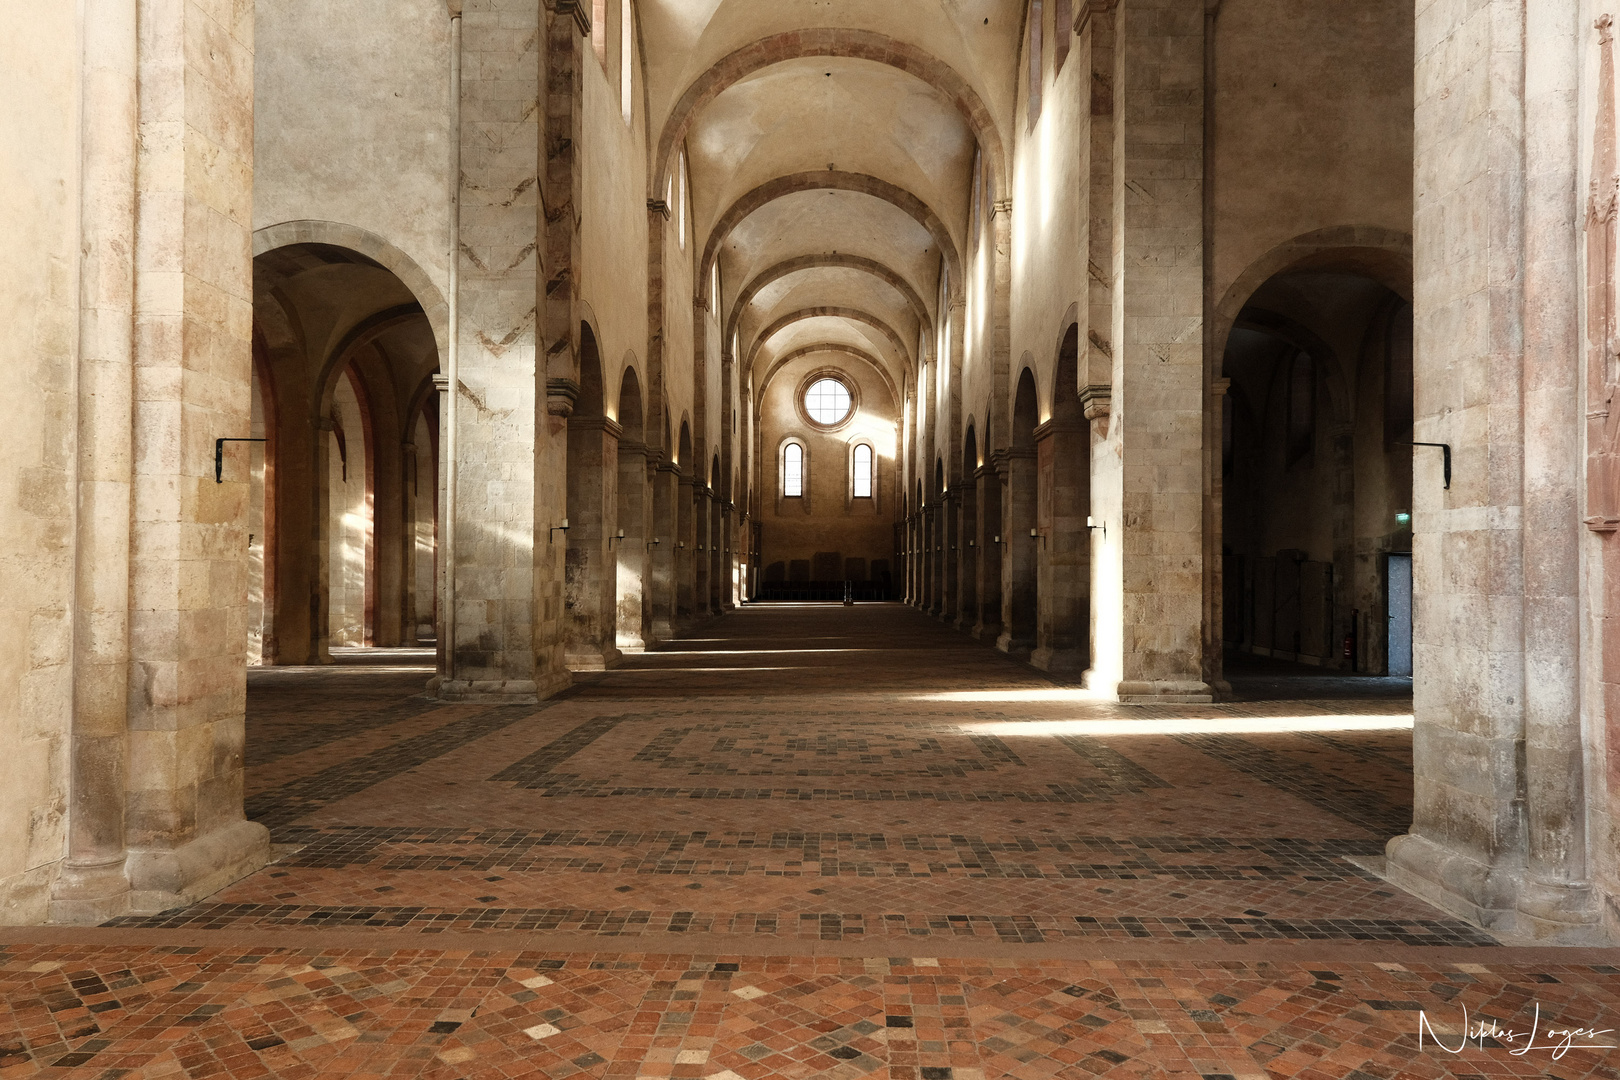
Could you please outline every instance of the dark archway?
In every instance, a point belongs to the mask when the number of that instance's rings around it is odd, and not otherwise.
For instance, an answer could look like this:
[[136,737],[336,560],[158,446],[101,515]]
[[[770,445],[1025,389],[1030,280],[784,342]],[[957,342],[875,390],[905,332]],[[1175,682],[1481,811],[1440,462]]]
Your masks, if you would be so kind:
[[1342,269],[1324,258],[1309,270],[1278,273],[1259,286],[1236,315],[1221,362],[1228,389],[1221,405],[1220,503],[1222,548],[1221,631],[1229,677],[1241,694],[1244,675],[1258,664],[1282,661],[1354,673],[1409,675],[1412,460],[1412,305],[1402,293],[1349,258]]
[[978,454],[975,428],[970,420],[965,433],[961,468],[962,486],[958,507],[957,612],[953,625],[960,630],[971,630],[978,618],[978,582],[980,546],[978,536],[978,499],[976,474],[978,467]]
[[1037,429],[1036,438],[1039,495],[1037,513],[1038,593],[1042,606],[1038,616],[1037,645],[1031,657],[1033,665],[1052,672],[1082,672],[1089,664],[1090,534],[1086,521],[1090,510],[1090,431],[1078,393],[1078,326],[1071,324],[1060,343],[1055,371],[1051,417]]
[[579,399],[568,420],[567,517],[564,599],[566,627],[565,662],[572,671],[601,670],[617,661],[614,596],[617,576],[609,540],[617,515],[617,499],[619,424],[605,416],[602,364],[596,338],[588,323],[580,326]]

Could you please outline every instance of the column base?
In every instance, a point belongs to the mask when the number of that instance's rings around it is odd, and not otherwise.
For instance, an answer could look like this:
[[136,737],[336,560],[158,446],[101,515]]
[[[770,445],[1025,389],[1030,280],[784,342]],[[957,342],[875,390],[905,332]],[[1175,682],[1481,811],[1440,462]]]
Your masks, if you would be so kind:
[[429,695],[447,702],[462,704],[535,704],[572,685],[572,676],[566,669],[535,680],[476,680],[433,678],[427,685]]
[[1086,667],[1086,658],[1080,650],[1071,648],[1057,649],[1050,647],[1042,647],[1034,650],[1030,655],[1030,664],[1038,669],[1056,674],[1067,674],[1084,671]]
[[51,892],[47,921],[52,924],[90,926],[99,925],[129,912],[131,885],[126,869],[127,855],[121,852],[116,857],[100,863],[80,865],[65,864]]
[[1036,643],[1027,639],[1015,638],[1008,632],[1003,632],[996,639],[995,646],[997,650],[1015,658],[1029,658],[1034,649]]
[[131,849],[126,863],[130,886],[128,910],[130,914],[153,914],[191,905],[265,866],[270,857],[270,833],[263,825],[242,819],[173,849]]
[[1212,687],[1200,680],[1160,680],[1156,681],[1120,681],[1113,694],[1122,703],[1206,704],[1213,703],[1217,698]]
[[600,651],[578,652],[570,652],[565,655],[565,664],[571,672],[594,672],[608,670],[622,661],[623,655],[617,647],[609,647]]
[[998,640],[1001,628],[999,623],[979,623],[972,627],[969,633],[974,640],[993,643]]
[[1507,868],[1493,867],[1470,856],[1452,850],[1420,834],[1408,833],[1391,839],[1386,846],[1385,876],[1389,882],[1440,909],[1485,929],[1511,929],[1514,921],[1515,874]]
[[1538,945],[1578,945],[1591,946],[1607,943],[1595,892],[1589,883],[1550,883],[1527,880],[1520,887],[1516,905],[1515,936]]

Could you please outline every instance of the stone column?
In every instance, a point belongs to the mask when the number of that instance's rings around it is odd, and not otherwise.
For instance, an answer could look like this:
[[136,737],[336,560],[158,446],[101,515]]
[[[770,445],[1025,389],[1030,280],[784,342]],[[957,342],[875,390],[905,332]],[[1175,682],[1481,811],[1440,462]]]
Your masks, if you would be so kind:
[[1439,451],[1419,447],[1414,472],[1415,807],[1413,829],[1387,847],[1390,880],[1482,925],[1549,942],[1590,942],[1598,933],[1588,874],[1579,668],[1578,553],[1579,418],[1577,325],[1576,104],[1580,50],[1588,40],[1574,4],[1520,5],[1495,1],[1420,19],[1417,27],[1416,439],[1451,444],[1454,460],[1450,491],[1441,484]]
[[956,531],[958,549],[957,578],[958,601],[953,626],[960,631],[970,631],[978,618],[977,582],[980,553],[977,513],[977,481],[970,476],[959,485],[957,493],[958,521]]
[[93,925],[124,913],[130,902],[124,822],[128,749],[128,694],[130,671],[130,568],[135,275],[134,268],[137,136],[137,17],[135,0],[88,0],[82,12],[79,317],[77,379],[77,514],[74,547],[70,801],[67,810],[67,856],[50,898],[50,921]]
[[131,911],[154,912],[192,903],[263,864],[268,856],[268,832],[243,818],[247,477],[244,470],[215,483],[214,439],[246,433],[250,422],[251,324],[252,12],[249,8],[207,1],[184,4],[142,4],[139,8],[139,149],[137,209],[130,591],[129,748],[125,835]]
[[696,615],[697,594],[696,577],[696,549],[698,529],[698,493],[693,479],[688,473],[679,473],[676,495],[675,570],[675,620],[677,627],[689,623]]
[[566,674],[541,667],[546,650],[537,639],[536,561],[549,547],[536,532],[544,513],[536,481],[548,472],[536,466],[550,431],[541,427],[540,385],[547,375],[538,364],[536,300],[542,289],[537,249],[541,245],[539,179],[541,126],[533,108],[541,96],[543,9],[514,0],[485,0],[467,6],[462,18],[461,148],[458,327],[459,385],[451,388],[448,420],[454,431],[453,563],[454,584],[446,672],[436,691],[445,700],[530,702],[567,684]]
[[617,515],[618,449],[621,430],[617,423],[604,417],[574,417],[568,420],[568,521],[564,596],[569,625],[565,657],[572,671],[597,671],[612,666],[621,656],[616,644],[616,540],[610,546],[609,537],[615,535]]
[[1041,475],[1037,528],[1042,538],[1037,545],[1039,564],[1037,642],[1030,663],[1049,672],[1077,673],[1085,669],[1088,658],[1090,579],[1090,537],[1085,523],[1089,508],[1089,424],[1052,420],[1036,429],[1037,457]]
[[[398,606],[400,627],[399,645],[413,646],[417,643],[418,601],[415,562],[420,499],[418,480],[419,459],[416,444],[409,437],[401,446],[401,463],[402,477],[399,513],[400,533],[398,544],[401,586]],[[416,426],[414,414],[408,421],[407,433],[413,433]]]
[[674,635],[676,599],[677,561],[679,534],[677,508],[681,493],[679,468],[668,462],[662,461],[654,465],[649,461],[649,476],[652,486],[653,530],[649,595],[650,601],[650,645],[671,639]]
[[1037,463],[1034,449],[1013,448],[997,452],[997,464],[1005,473],[1002,504],[1002,628],[995,645],[999,650],[1014,656],[1027,657],[1037,644],[1035,636],[1038,606],[1037,554],[1041,541],[1029,534],[1037,519]]
[[710,600],[707,604],[711,614],[717,615],[726,610],[726,555],[723,550],[726,545],[726,502],[716,488],[710,492],[710,543],[708,547],[708,566],[710,570]]
[[[589,7],[559,0],[552,5],[536,4],[541,23],[540,104],[539,205],[533,208],[541,249],[531,297],[543,362],[535,372],[535,392],[545,391],[544,410],[538,417],[533,459],[518,475],[533,480],[532,652],[538,695],[546,696],[572,684],[567,657],[570,621],[567,609],[567,533],[551,531],[568,514],[569,420],[580,397],[580,317],[577,309],[582,240],[579,226],[583,192],[583,78],[590,32]],[[488,181],[490,192],[501,191],[501,183],[515,184],[520,192],[523,178],[515,174]],[[531,115],[525,102],[513,102],[510,117],[517,120]],[[482,129],[464,129],[463,140],[486,137]],[[530,264],[513,252],[519,271]]]
[[995,641],[1001,632],[1002,594],[1002,567],[1004,548],[1000,541],[1002,529],[1002,479],[993,461],[975,471],[977,515],[976,530],[975,589],[978,599],[978,613],[971,630],[973,637],[981,641]]
[[733,610],[735,606],[735,524],[734,505],[728,500],[718,503],[720,514],[720,530],[721,542],[718,559],[719,610],[723,612]]
[[1203,676],[1203,487],[1204,413],[1202,192],[1204,0],[1119,0],[1116,12],[1114,103],[1116,146],[1114,201],[1113,410],[1121,418],[1120,657],[1102,662],[1122,672],[1116,691],[1121,700],[1210,701],[1213,695]]
[[1122,607],[1119,589],[1122,581],[1120,512],[1121,474],[1118,464],[1120,433],[1111,423],[1111,385],[1095,384],[1084,387],[1080,395],[1085,417],[1089,423],[1089,462],[1091,477],[1087,515],[1094,527],[1087,529],[1090,566],[1090,585],[1088,629],[1089,665],[1082,679],[1084,687],[1107,694],[1116,693],[1120,677],[1118,665],[1122,658]]
[[940,605],[940,503],[936,494],[922,509],[922,594],[919,598],[922,609],[932,615]]
[[711,565],[709,551],[713,541],[711,505],[713,500],[709,485],[693,483],[693,511],[696,543],[693,559],[693,613],[695,618],[704,618],[714,613],[711,603]]
[[618,479],[617,529],[625,532],[622,539],[614,538],[610,544],[616,566],[616,644],[620,652],[643,652],[647,646],[650,560],[648,458],[647,448],[643,444],[620,442],[617,455]]
[[939,592],[940,598],[936,610],[941,619],[948,622],[956,620],[958,610],[958,595],[960,546],[958,492],[953,488],[947,490],[942,497],[940,505],[941,584]]

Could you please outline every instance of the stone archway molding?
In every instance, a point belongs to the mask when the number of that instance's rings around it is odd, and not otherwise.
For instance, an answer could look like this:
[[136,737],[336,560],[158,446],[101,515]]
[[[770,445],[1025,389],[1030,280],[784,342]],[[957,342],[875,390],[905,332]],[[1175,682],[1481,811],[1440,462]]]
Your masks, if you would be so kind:
[[323,244],[352,250],[374,261],[395,275],[414,295],[430,323],[440,358],[448,355],[449,333],[449,308],[443,293],[424,269],[405,252],[382,237],[358,226],[319,219],[300,219],[268,226],[254,231],[252,253],[255,258],[276,249],[301,244]]
[[850,269],[875,277],[902,294],[921,325],[932,335],[932,319],[921,297],[906,279],[882,262],[855,255],[828,252],[798,256],[778,263],[755,276],[737,297],[727,322],[723,341],[731,341],[745,310],[759,292],[770,285],[793,274],[819,269]]
[[761,348],[776,334],[790,325],[813,318],[824,317],[839,318],[869,326],[883,334],[900,357],[908,373],[913,363],[913,359],[903,340],[886,321],[859,309],[840,307],[814,307],[799,310],[783,316],[761,331],[750,348],[747,360],[742,369],[745,375],[752,372],[754,363]]
[[1213,370],[1207,374],[1215,379],[1233,324],[1250,297],[1269,279],[1281,273],[1313,271],[1355,273],[1375,280],[1410,302],[1413,296],[1413,238],[1410,234],[1371,225],[1342,225],[1304,233],[1274,247],[1251,263],[1232,283],[1214,306],[1209,332]]
[[740,197],[724,212],[710,231],[699,268],[699,288],[706,291],[713,265],[721,245],[734,229],[751,214],[772,202],[796,193],[820,190],[844,191],[868,195],[889,203],[906,214],[928,231],[946,260],[951,280],[959,290],[963,279],[960,256],[954,238],[945,223],[928,204],[907,189],[872,175],[835,170],[822,170],[782,175],[762,184]]

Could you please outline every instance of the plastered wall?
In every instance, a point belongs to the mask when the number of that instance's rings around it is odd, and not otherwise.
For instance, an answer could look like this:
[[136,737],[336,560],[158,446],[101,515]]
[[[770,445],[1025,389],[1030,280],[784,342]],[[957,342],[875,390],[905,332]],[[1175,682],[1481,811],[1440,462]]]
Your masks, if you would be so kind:
[[254,71],[255,115],[254,229],[303,218],[345,223],[381,236],[414,260],[443,292],[447,281],[449,130],[450,21],[444,0],[255,0],[255,29],[258,59]]

